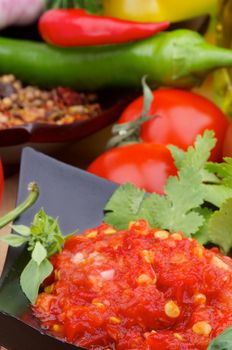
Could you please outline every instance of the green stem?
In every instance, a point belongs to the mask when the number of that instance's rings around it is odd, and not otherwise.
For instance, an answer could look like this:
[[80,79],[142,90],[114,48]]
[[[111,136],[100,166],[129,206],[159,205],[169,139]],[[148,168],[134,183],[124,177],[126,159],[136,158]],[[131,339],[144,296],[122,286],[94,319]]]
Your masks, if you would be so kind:
[[28,186],[29,195],[28,196],[25,200],[24,202],[23,202],[17,207],[11,211],[1,218],[0,219],[0,228],[2,228],[12,221],[16,219],[18,217],[35,203],[39,195],[39,189],[38,185],[34,182],[31,182]]
[[144,97],[143,108],[139,117],[133,121],[125,122],[127,123],[117,124],[113,125],[112,132],[113,136],[112,137],[107,144],[107,149],[122,146],[131,143],[138,143],[141,141],[140,137],[142,125],[146,122],[158,116],[156,115],[149,116],[149,114],[151,107],[152,102],[154,98],[152,91],[146,82],[146,76],[142,77],[143,97]]

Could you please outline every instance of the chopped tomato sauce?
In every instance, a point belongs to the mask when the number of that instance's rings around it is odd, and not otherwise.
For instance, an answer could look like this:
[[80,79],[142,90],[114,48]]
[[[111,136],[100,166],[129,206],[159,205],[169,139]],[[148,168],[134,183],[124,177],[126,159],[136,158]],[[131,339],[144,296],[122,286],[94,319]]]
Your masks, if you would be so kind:
[[67,241],[62,252],[51,258],[54,269],[54,273],[46,282],[33,307],[34,313],[42,322],[42,326],[57,336],[77,345],[96,350],[111,349],[123,350],[127,349],[146,350],[205,350],[212,339],[232,324],[232,260],[220,254],[216,248],[207,250],[194,240],[186,238],[179,232],[170,234],[166,231],[155,229],[150,229],[144,219],[130,224],[128,230],[117,231],[107,224],[103,224]]

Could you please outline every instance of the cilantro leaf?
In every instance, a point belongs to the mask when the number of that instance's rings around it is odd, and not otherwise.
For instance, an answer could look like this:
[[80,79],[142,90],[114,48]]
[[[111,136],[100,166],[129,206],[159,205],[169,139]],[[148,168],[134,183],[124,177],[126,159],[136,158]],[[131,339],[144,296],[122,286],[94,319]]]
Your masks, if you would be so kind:
[[104,221],[110,224],[118,229],[127,229],[129,222],[138,219],[140,215],[141,205],[145,197],[145,191],[137,188],[131,184],[126,184],[121,186],[115,191],[110,200],[106,205],[104,209],[105,214]]
[[169,177],[165,189],[166,196],[161,197],[153,193],[148,200],[151,204],[151,209],[158,225],[158,227],[174,232],[175,231],[181,231],[188,236],[197,231],[202,224],[203,226],[204,218],[196,212],[191,210],[197,207],[203,203],[205,191],[201,181],[201,176],[191,168],[181,169],[179,173],[179,177]]
[[232,198],[230,198],[221,206],[220,210],[216,211],[211,217],[208,224],[209,236],[211,242],[215,244],[220,246],[224,252],[224,253],[228,253],[232,247]]
[[207,349],[208,350],[231,350],[232,338],[232,327],[230,327],[228,328],[211,342]]
[[105,207],[105,216],[104,221],[119,229],[126,229],[130,221],[140,219],[144,219],[148,221],[151,227],[157,227],[173,231],[181,231],[187,235],[197,232],[199,227],[203,225],[204,219],[201,215],[191,210],[202,204],[204,200],[205,190],[201,182],[201,175],[191,168],[183,169],[179,172],[179,177],[170,177],[165,188],[166,196],[161,196],[157,194],[145,195],[145,192],[130,184],[120,186],[115,192]]
[[193,168],[192,167],[181,169],[177,177],[170,176],[165,187],[165,192],[167,196],[175,206],[176,210],[180,211],[187,212],[192,209],[197,207],[202,204],[204,200],[205,190],[202,184],[202,179],[200,174]]
[[202,226],[199,229],[193,236],[193,238],[197,240],[199,243],[204,244],[208,243],[210,241],[209,237],[208,228],[208,222],[210,218],[214,211],[206,207],[198,207],[198,208],[194,210],[199,214],[204,217],[204,221]]
[[194,146],[190,146],[186,152],[182,151],[178,147],[174,146],[168,146],[171,152],[174,159],[175,163],[179,169],[186,167],[191,167],[197,171],[202,170],[205,166],[206,163],[210,156],[211,152],[214,147],[216,143],[216,139],[212,130],[206,130],[203,135],[198,135],[194,144]]
[[227,187],[221,184],[206,184],[208,185],[204,185],[206,193],[205,196],[205,201],[209,203],[214,205],[216,207],[220,208],[223,203],[228,199],[232,197],[232,188]]
[[[203,209],[207,203],[218,208],[228,197],[232,197],[232,187],[231,189],[223,185],[220,178],[214,172],[207,169],[206,166],[207,161],[216,142],[213,131],[206,130],[203,135],[198,135],[193,146],[188,148],[186,152],[175,146],[170,145],[169,147],[176,165],[179,170],[177,177],[169,177],[165,189],[165,195],[161,196],[154,194],[145,196],[144,192],[129,185],[117,190],[106,206],[106,216],[105,221],[119,229],[123,228],[125,229],[130,221],[138,219],[144,219],[148,221],[151,227],[157,227],[171,231],[181,231],[187,236],[196,235],[200,242],[204,243],[208,242],[208,222],[213,212],[212,210]],[[132,210],[133,206],[137,207],[135,211]],[[228,164],[232,165],[232,161],[228,161]]]
[[36,300],[41,283],[50,275],[53,269],[53,267],[51,263],[50,263],[48,259],[44,259],[39,265],[32,259],[31,259],[24,269],[20,277],[20,284],[23,291],[32,304],[34,304]]
[[206,165],[206,169],[212,173],[216,173],[218,176],[218,177],[222,179],[222,184],[227,187],[232,188],[232,158],[230,158],[226,157],[222,163],[218,163],[208,162]]
[[184,151],[178,147],[174,145],[168,145],[168,148],[170,151],[174,160],[174,162],[177,168],[180,169],[182,165],[185,158],[186,152]]

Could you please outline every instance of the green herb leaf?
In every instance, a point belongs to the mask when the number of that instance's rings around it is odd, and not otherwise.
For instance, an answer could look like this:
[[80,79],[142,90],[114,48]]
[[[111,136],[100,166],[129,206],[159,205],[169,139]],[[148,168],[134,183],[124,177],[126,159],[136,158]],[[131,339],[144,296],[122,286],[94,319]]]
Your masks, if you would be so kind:
[[140,218],[141,205],[145,196],[145,191],[138,189],[134,185],[130,184],[126,184],[119,187],[113,194],[110,200],[107,204],[104,209],[105,213],[104,221],[110,224],[118,229],[127,229],[129,222]]
[[208,226],[209,234],[210,241],[215,244],[220,246],[224,252],[224,253],[228,253],[232,247],[232,198],[230,198],[221,206],[220,210],[216,211],[210,218]]
[[191,146],[188,148],[187,153],[174,146],[168,146],[171,152],[174,159],[175,163],[179,169],[186,167],[191,167],[197,171],[204,169],[206,163],[210,156],[211,152],[214,147],[216,143],[216,139],[214,136],[214,132],[210,130],[206,130],[203,135],[198,135],[195,142],[193,147]]
[[28,238],[19,236],[20,235],[11,234],[9,235],[7,235],[0,237],[0,240],[4,241],[6,243],[10,246],[14,247],[18,247],[27,242],[28,242]]
[[29,236],[30,234],[30,228],[24,225],[12,225],[11,228],[17,233],[23,236]]
[[222,184],[227,187],[232,188],[232,158],[225,157],[223,163],[218,163],[208,162],[206,166],[206,169],[212,173],[216,173],[218,176],[218,177],[222,179]]
[[145,192],[130,184],[119,187],[115,192],[107,204],[105,208],[106,215],[104,221],[119,229],[126,229],[130,221],[138,219],[146,219],[152,227],[158,227],[172,231],[181,231],[187,235],[197,232],[204,222],[204,217],[198,213],[191,210],[203,204],[205,192],[204,187],[201,182],[201,178],[200,174],[195,172],[191,167],[180,171],[179,178],[175,177],[170,177],[165,188],[166,196],[160,196],[156,194],[145,196]]
[[221,184],[206,184],[208,185],[204,185],[206,190],[205,201],[209,203],[214,205],[216,207],[220,208],[223,203],[228,199],[232,197],[232,189]]
[[0,238],[2,240],[14,247],[18,247],[25,243],[28,243],[28,250],[31,251],[31,260],[22,272],[20,282],[22,289],[31,302],[34,302],[38,293],[40,283],[52,272],[52,266],[47,258],[56,253],[61,251],[64,243],[70,236],[63,237],[62,233],[58,224],[58,219],[54,219],[46,214],[42,208],[35,216],[30,228],[23,225],[13,225],[12,228],[20,235],[11,234]]
[[[165,189],[165,196],[161,196],[154,194],[145,196],[144,192],[140,192],[139,203],[139,208],[135,214],[130,210],[125,210],[127,198],[130,203],[130,207],[133,207],[133,203],[137,198],[137,189],[125,187],[123,189],[123,202],[121,202],[121,193],[119,188],[105,208],[110,208],[110,212],[107,212],[106,221],[117,228],[126,228],[130,221],[138,219],[146,219],[152,227],[157,227],[171,231],[181,231],[187,236],[195,235],[201,243],[205,243],[209,241],[208,230],[208,223],[213,213],[212,208],[206,209],[206,205],[218,207],[227,199],[232,197],[232,188],[228,187],[232,178],[232,160],[226,159],[226,166],[206,167],[207,161],[216,142],[213,131],[206,130],[203,135],[198,135],[193,147],[189,147],[186,152],[175,146],[168,146],[179,170],[177,177],[169,177]],[[224,182],[217,176],[224,175]],[[117,197],[117,201],[113,200]],[[122,215],[122,222],[120,216],[120,215]]]
[[44,259],[39,266],[35,261],[31,259],[24,269],[21,275],[20,280],[20,284],[23,291],[32,304],[34,304],[36,300],[41,283],[50,275],[53,269],[53,267],[51,263],[50,263],[48,259]]
[[58,224],[58,219],[54,219],[46,214],[42,208],[35,216],[32,224],[30,229],[31,233],[28,250],[33,251],[37,242],[39,242],[43,245],[47,252],[48,257],[52,255],[61,250],[64,243],[66,239],[63,235]]
[[231,350],[232,348],[232,327],[228,328],[211,342],[207,349],[208,350]]
[[165,190],[166,196],[163,197],[153,194],[147,199],[150,203],[155,220],[159,227],[173,232],[176,231],[182,231],[185,235],[189,236],[197,231],[203,225],[204,219],[201,215],[191,209],[198,208],[204,201],[205,192],[200,174],[196,172],[191,168],[181,169],[179,173],[179,177],[169,177]]
[[186,152],[184,151],[178,147],[174,145],[168,145],[168,148],[170,151],[174,160],[174,162],[177,168],[180,169],[182,165],[185,158]]
[[208,222],[214,211],[206,207],[198,207],[198,208],[194,210],[204,218],[204,220],[203,224],[199,229],[193,236],[193,238],[197,240],[199,243],[204,244],[208,243],[210,241],[208,229]]
[[41,264],[43,260],[47,257],[47,252],[43,245],[39,242],[36,242],[36,244],[34,250],[32,252],[32,259],[39,265]]

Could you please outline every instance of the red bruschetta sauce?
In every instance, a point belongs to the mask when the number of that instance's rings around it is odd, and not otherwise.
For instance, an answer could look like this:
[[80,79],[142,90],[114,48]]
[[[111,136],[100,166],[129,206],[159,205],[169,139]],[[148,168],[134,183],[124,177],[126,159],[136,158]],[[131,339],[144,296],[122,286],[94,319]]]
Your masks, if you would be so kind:
[[217,249],[207,250],[194,240],[186,238],[179,232],[171,234],[164,230],[150,229],[144,219],[130,224],[128,230],[117,231],[106,223],[68,240],[62,252],[51,258],[54,269],[54,273],[44,287],[33,307],[34,313],[40,320],[43,327],[64,340],[89,349],[102,350],[111,349],[124,350],[128,349],[145,350],[205,350],[212,339],[232,324],[232,260],[220,254]]

